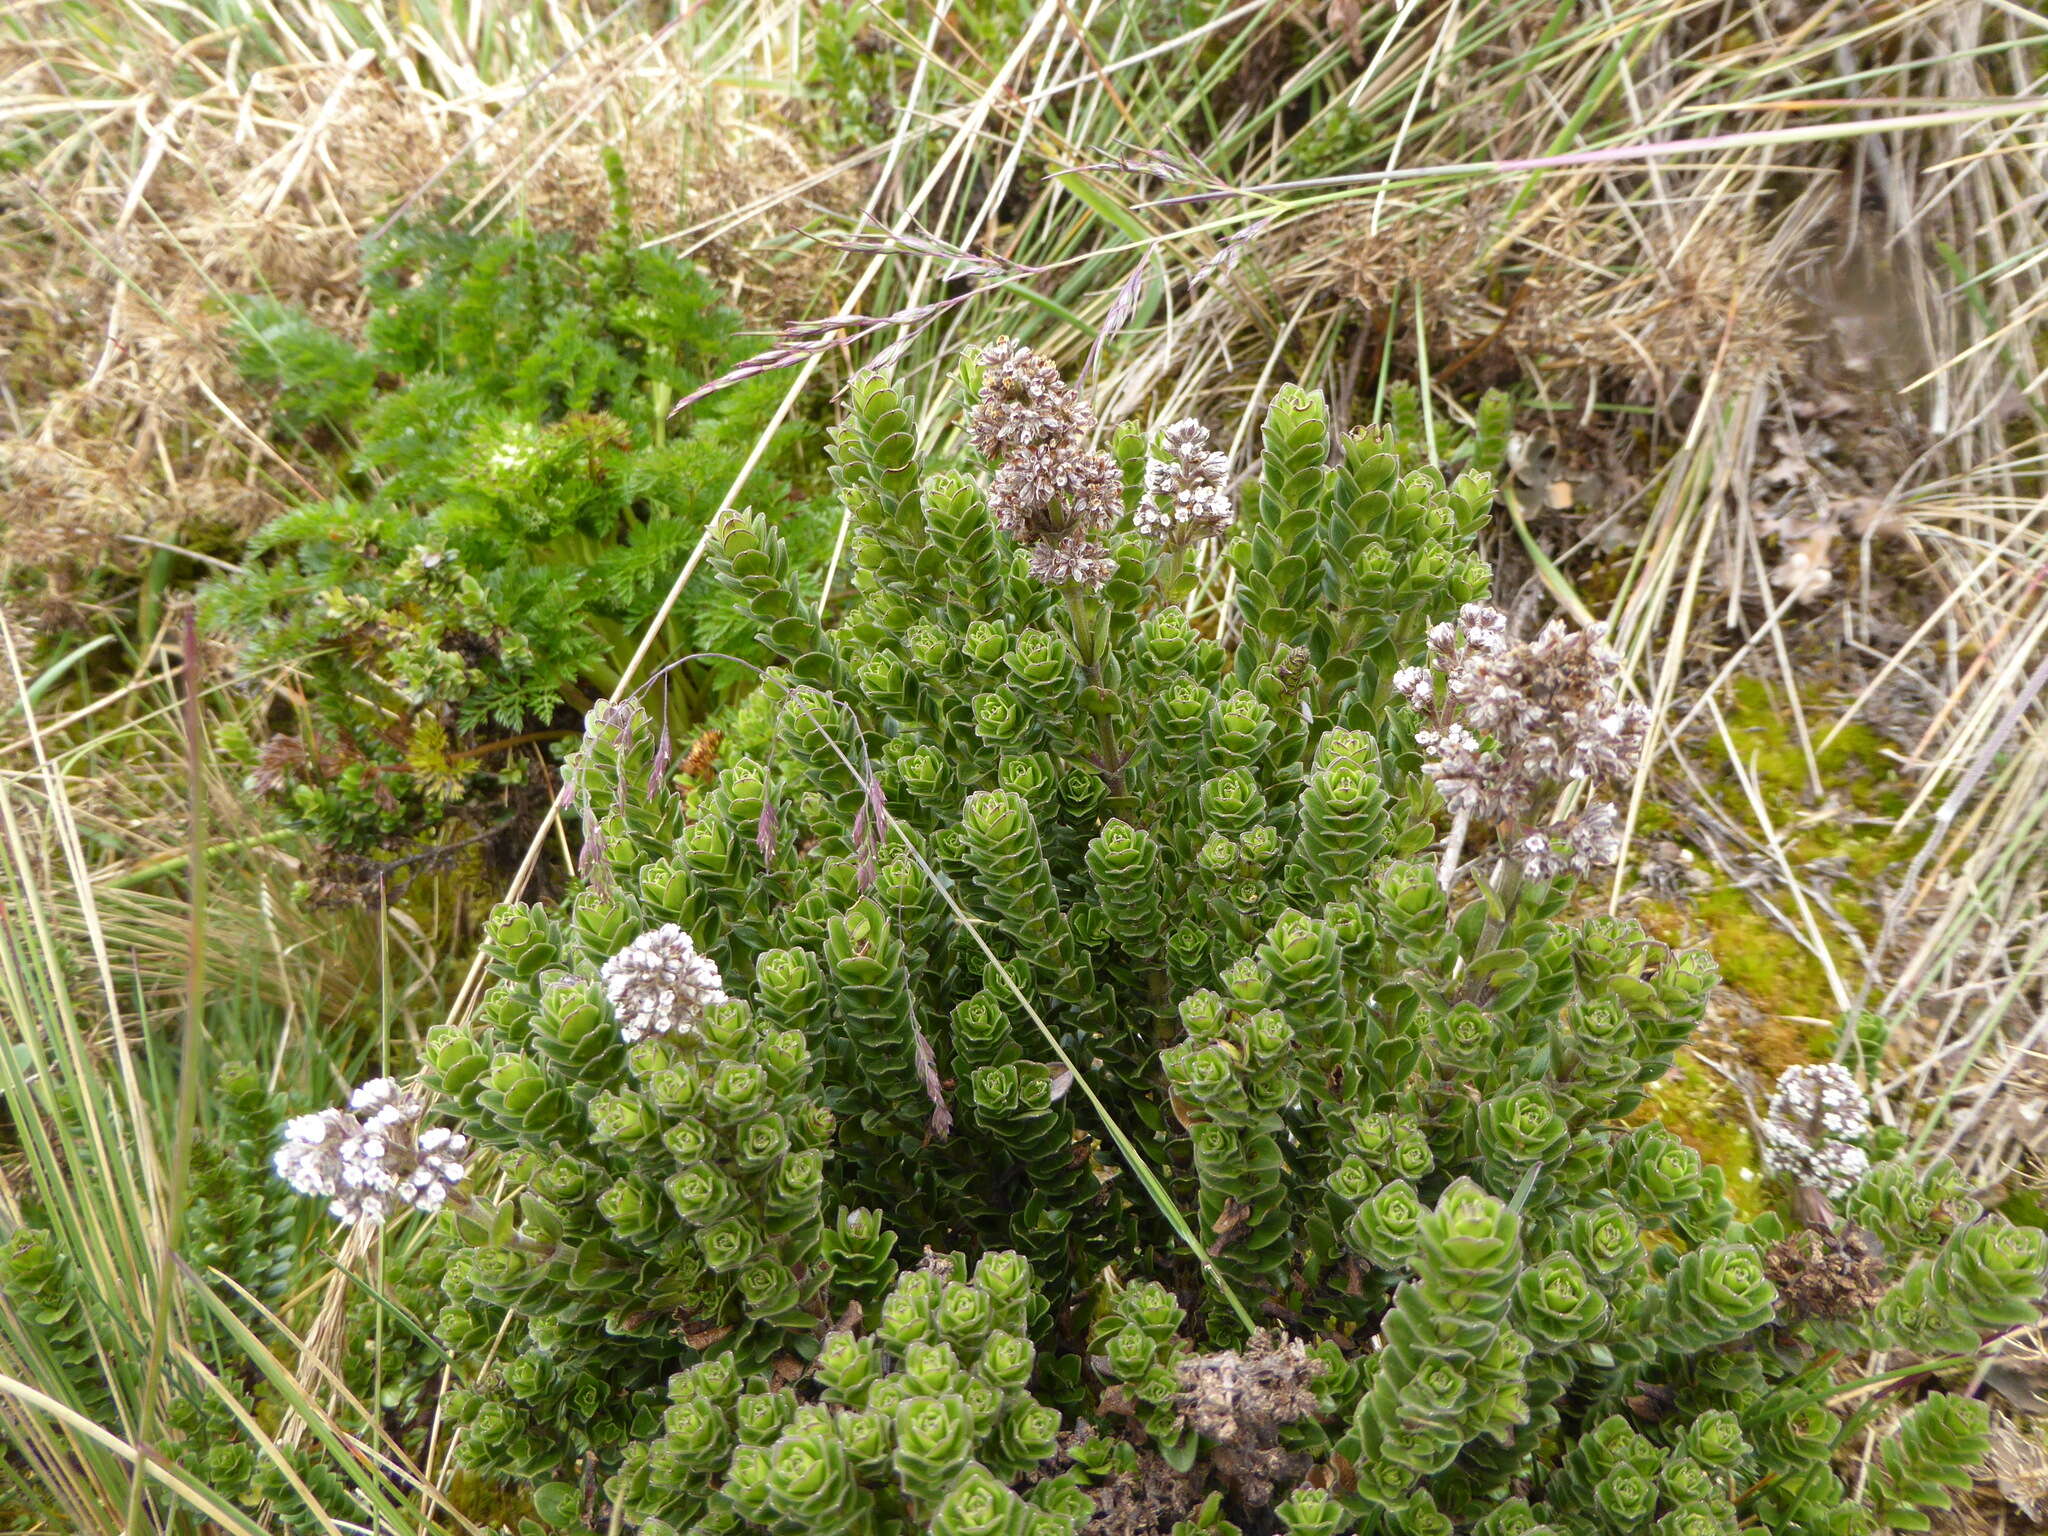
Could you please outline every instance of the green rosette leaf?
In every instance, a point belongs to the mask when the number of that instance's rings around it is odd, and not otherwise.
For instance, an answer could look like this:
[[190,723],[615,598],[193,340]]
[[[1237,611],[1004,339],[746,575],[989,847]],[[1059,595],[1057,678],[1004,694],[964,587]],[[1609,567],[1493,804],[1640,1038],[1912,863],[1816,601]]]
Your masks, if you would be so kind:
[[873,1498],[860,1486],[845,1447],[829,1429],[817,1428],[783,1437],[768,1455],[767,1502],[782,1519],[797,1523],[799,1528],[832,1536],[864,1527]]
[[1915,1405],[1881,1443],[1872,1512],[1887,1530],[1924,1531],[1933,1527],[1928,1513],[1951,1509],[1954,1495],[1969,1490],[1990,1449],[1990,1409],[1984,1401],[1936,1392]]
[[966,1468],[953,1482],[932,1514],[930,1528],[934,1536],[1030,1536],[1030,1511],[1022,1499],[986,1468],[975,1464]]
[[915,1502],[929,1506],[939,1504],[955,1477],[971,1460],[975,1444],[975,1427],[965,1401],[955,1394],[941,1397],[910,1397],[896,1407],[896,1444],[893,1461],[905,1492]]
[[1531,1086],[1485,1101],[1480,1107],[1478,1119],[1479,1145],[1491,1182],[1511,1190],[1528,1168],[1560,1162],[1570,1140],[1570,1130],[1553,1096],[1543,1088]]
[[1569,1252],[1558,1252],[1522,1271],[1515,1289],[1515,1327],[1540,1348],[1562,1349],[1599,1334],[1608,1317],[1607,1301],[1576,1258]]
[[1672,1345],[1694,1352],[1707,1351],[1740,1338],[1769,1322],[1775,1313],[1776,1291],[1766,1276],[1760,1256],[1746,1244],[1714,1242],[1683,1256],[1663,1286],[1662,1331]]

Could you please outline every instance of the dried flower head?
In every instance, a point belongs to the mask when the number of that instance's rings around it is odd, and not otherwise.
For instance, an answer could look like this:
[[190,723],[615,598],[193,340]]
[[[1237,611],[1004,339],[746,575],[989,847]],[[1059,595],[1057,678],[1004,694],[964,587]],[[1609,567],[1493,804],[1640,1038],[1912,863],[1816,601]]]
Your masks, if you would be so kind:
[[997,527],[1030,549],[1029,571],[1048,585],[1100,588],[1115,571],[1110,551],[1088,536],[1111,528],[1123,511],[1122,471],[1114,456],[1085,445],[1096,424],[1095,416],[1049,360],[1005,337],[980,352],[981,384],[967,427],[971,441],[997,466],[987,489],[988,510]]
[[1781,1307],[1793,1318],[1842,1319],[1857,1317],[1876,1305],[1886,1289],[1886,1264],[1879,1244],[1864,1229],[1848,1224],[1841,1231],[1825,1233],[1804,1227],[1773,1245],[1765,1254],[1765,1273],[1779,1293]]
[[1064,382],[1055,364],[1034,350],[1004,336],[979,353],[982,380],[978,398],[968,420],[968,436],[978,452],[994,462],[1020,450],[1072,442],[1094,431],[1096,417],[1075,389]]
[[625,1040],[632,1044],[652,1034],[691,1033],[708,1008],[728,1002],[716,964],[697,950],[691,937],[676,924],[668,924],[637,938],[604,963],[599,974]]
[[1870,1168],[1869,1159],[1863,1143],[1871,1128],[1868,1103],[1851,1073],[1837,1063],[1792,1066],[1782,1073],[1768,1106],[1762,1130],[1762,1149],[1766,1168],[1837,1199],[1848,1192]]
[[424,1106],[395,1079],[387,1077],[367,1081],[353,1092],[348,1110],[332,1108],[292,1119],[284,1129],[284,1143],[274,1155],[273,1168],[295,1192],[327,1199],[333,1217],[349,1225],[381,1223],[400,1204],[431,1214],[441,1209],[465,1177],[471,1146],[467,1137],[441,1126],[420,1130]]
[[1228,455],[1211,449],[1208,430],[1190,418],[1172,423],[1160,435],[1163,456],[1148,460],[1145,475],[1146,499],[1132,516],[1139,530],[1164,542],[1185,543],[1222,533],[1236,518],[1228,491],[1229,465]]
[[1096,531],[1111,526],[1122,510],[1120,469],[1110,454],[1061,443],[1014,454],[1001,465],[989,482],[988,503],[991,517],[998,527],[1023,544],[1044,541],[1072,532]]
[[1032,549],[1028,570],[1034,578],[1048,585],[1059,586],[1074,585],[1099,590],[1115,574],[1116,560],[1106,547],[1076,535],[1070,535],[1057,544],[1041,544]]
[[1262,1507],[1271,1502],[1277,1485],[1293,1482],[1306,1472],[1310,1457],[1281,1447],[1283,1430],[1317,1414],[1319,1407],[1312,1383],[1325,1369],[1325,1361],[1311,1355],[1304,1344],[1274,1331],[1260,1330],[1253,1333],[1243,1349],[1186,1358],[1176,1367],[1180,1390],[1171,1400],[1188,1425],[1214,1444],[1217,1468],[1249,1506]]
[[1603,626],[1572,631],[1555,619],[1532,642],[1509,643],[1504,616],[1486,605],[1468,603],[1456,624],[1437,624],[1428,634],[1429,649],[1445,683],[1440,696],[1429,672],[1406,668],[1393,680],[1397,693],[1433,723],[1417,733],[1417,742],[1432,757],[1426,768],[1452,811],[1503,828],[1531,878],[1550,879],[1569,870],[1583,874],[1613,861],[1619,849],[1619,820],[1612,806],[1598,801],[1567,821],[1531,826],[1541,803],[1575,782],[1596,789],[1626,782],[1634,772],[1648,724],[1647,710],[1619,693],[1620,658],[1603,643]]

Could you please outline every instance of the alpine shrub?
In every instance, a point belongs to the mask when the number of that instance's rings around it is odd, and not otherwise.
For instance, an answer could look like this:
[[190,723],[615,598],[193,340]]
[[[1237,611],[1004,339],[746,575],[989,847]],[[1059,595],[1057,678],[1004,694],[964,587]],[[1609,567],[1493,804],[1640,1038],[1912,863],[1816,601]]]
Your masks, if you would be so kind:
[[[1853,1533],[1941,1506],[1982,1442],[1973,1408],[1926,1398],[1858,1506],[1829,1464],[1845,1432],[1825,1351],[1865,1339],[1958,1354],[2036,1305],[2044,1240],[1958,1200],[1951,1171],[1880,1164],[1843,1198],[1885,1250],[1736,1217],[1715,1167],[1636,1111],[1699,1021],[1716,974],[1625,921],[1571,914],[1572,878],[1611,850],[1600,789],[1626,773],[1642,724],[1596,636],[1507,637],[1471,542],[1493,499],[1483,475],[1446,480],[1371,427],[1333,438],[1320,396],[1284,387],[1266,415],[1258,474],[1235,496],[1198,423],[1108,432],[1041,358],[1002,344],[967,364],[968,438],[991,464],[988,480],[925,469],[909,404],[885,378],[859,378],[832,450],[859,598],[835,623],[792,580],[786,541],[755,512],[718,524],[716,568],[776,656],[773,747],[684,801],[656,774],[660,732],[632,700],[599,703],[568,772],[586,843],[586,879],[561,909],[507,905],[489,923],[490,986],[473,1025],[430,1037],[428,1078],[461,1130],[497,1161],[491,1202],[459,1192],[439,1333],[469,1374],[447,1406],[465,1462],[534,1479],[599,1466],[616,1516],[650,1531],[1061,1533],[1140,1495],[1177,1499],[1157,1529],[1426,1533]],[[1425,854],[1454,815],[1480,876]],[[1213,552],[1201,590],[1232,594],[1219,610],[1181,587]],[[1853,1249],[1856,1287],[1825,1283]]]

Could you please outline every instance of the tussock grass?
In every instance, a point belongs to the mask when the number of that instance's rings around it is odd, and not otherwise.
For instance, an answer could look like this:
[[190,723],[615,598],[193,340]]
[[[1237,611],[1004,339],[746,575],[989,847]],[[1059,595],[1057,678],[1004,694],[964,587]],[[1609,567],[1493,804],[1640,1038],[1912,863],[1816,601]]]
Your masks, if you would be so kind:
[[[34,1231],[46,1233],[62,1267],[36,1316],[0,1303],[0,1420],[25,1494],[5,1507],[42,1528],[86,1531],[210,1529],[255,1535],[269,1528],[267,1510],[236,1506],[211,1486],[204,1466],[179,1453],[175,1405],[223,1405],[241,1420],[249,1446],[301,1491],[305,1464],[280,1449],[311,1431],[313,1462],[351,1480],[359,1457],[387,1466],[387,1478],[365,1484],[388,1506],[394,1529],[422,1529],[392,1489],[427,1481],[384,1436],[378,1415],[319,1376],[320,1342],[299,1336],[332,1278],[319,1212],[294,1213],[289,1231],[268,1233],[287,1265],[274,1307],[243,1288],[252,1277],[194,1265],[185,1254],[194,1147],[222,1112],[203,1090],[226,1063],[247,1063],[271,1086],[323,1094],[362,1075],[384,1050],[360,1030],[332,1029],[320,988],[295,957],[214,924],[214,892],[250,875],[207,836],[219,784],[208,772],[200,692],[175,700],[173,729],[184,735],[186,862],[152,880],[178,881],[185,900],[124,907],[119,881],[96,863],[108,810],[82,810],[72,796],[94,782],[77,771],[86,751],[63,753],[32,719],[22,722],[27,763],[0,772],[0,1089],[9,1109],[0,1160],[0,1220],[9,1254]],[[170,789],[173,773],[131,738],[124,762],[164,774],[134,787],[141,798]],[[257,1381],[284,1410],[288,1428],[251,1419],[242,1401]],[[173,936],[183,939],[184,976],[151,974],[144,961],[164,955]],[[12,629],[0,635],[12,694],[28,691]],[[380,1267],[370,1266],[355,1284],[375,1295]]]

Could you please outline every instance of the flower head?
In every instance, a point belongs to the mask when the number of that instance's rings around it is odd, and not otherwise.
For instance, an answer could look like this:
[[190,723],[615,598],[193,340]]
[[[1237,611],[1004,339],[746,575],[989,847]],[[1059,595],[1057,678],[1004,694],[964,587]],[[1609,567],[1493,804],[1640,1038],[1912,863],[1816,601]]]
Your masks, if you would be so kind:
[[1075,531],[1094,531],[1110,526],[1122,510],[1121,475],[1115,460],[1106,453],[1084,449],[1070,443],[1058,443],[1008,457],[991,479],[988,491],[989,514],[998,527],[1022,543],[1034,543]]
[[1426,668],[1411,666],[1398,669],[1393,678],[1393,689],[1418,712],[1425,713],[1433,709],[1435,704],[1435,686],[1432,673]]
[[1835,1063],[1791,1066],[1782,1073],[1768,1106],[1762,1132],[1765,1167],[1839,1199],[1869,1171],[1869,1157],[1862,1144],[1871,1129],[1867,1100],[1848,1070]]
[[302,1195],[332,1197],[338,1187],[341,1145],[357,1130],[353,1117],[338,1109],[293,1117],[284,1127],[284,1143],[273,1156],[273,1169],[291,1188]]
[[1431,657],[1444,680],[1441,703],[1432,676],[1420,669],[1404,669],[1395,679],[1396,692],[1433,723],[1415,738],[1432,759],[1425,767],[1452,811],[1500,826],[1525,829],[1511,840],[1530,878],[1551,879],[1569,870],[1583,874],[1614,860],[1619,850],[1619,822],[1612,805],[1598,800],[1570,820],[1530,827],[1541,803],[1572,783],[1595,789],[1627,782],[1640,755],[1648,721],[1647,710],[1619,692],[1620,658],[1604,644],[1601,625],[1574,631],[1554,619],[1532,642],[1510,643],[1503,614],[1482,604],[1467,604],[1457,622],[1434,625],[1427,636]]
[[997,465],[986,492],[990,517],[1000,529],[1031,550],[1030,573],[1047,585],[1101,587],[1115,570],[1108,550],[1088,537],[1111,527],[1123,511],[1122,470],[1113,455],[1086,446],[1096,424],[1094,415],[1049,360],[1005,337],[980,352],[981,386],[968,422],[969,437],[979,451]]
[[424,1106],[393,1077],[368,1080],[352,1093],[348,1110],[333,1108],[291,1119],[284,1129],[284,1143],[274,1155],[273,1168],[297,1193],[326,1198],[334,1218],[350,1225],[380,1223],[400,1204],[433,1214],[467,1175],[469,1138],[442,1126],[419,1131]]
[[708,1008],[729,1002],[717,964],[697,950],[691,937],[678,925],[668,924],[638,937],[603,964],[600,974],[606,995],[612,1005],[623,1037],[630,1044],[654,1034],[691,1033]]
[[1034,350],[1004,336],[979,353],[982,383],[968,422],[969,440],[984,457],[999,461],[1017,451],[1071,442],[1095,430],[1095,416],[1076,390],[1063,381],[1056,365]]
[[1029,571],[1034,578],[1048,585],[1059,586],[1083,586],[1098,590],[1115,574],[1116,560],[1106,547],[1076,535],[1069,536],[1057,544],[1040,544],[1031,551]]
[[1189,417],[1166,427],[1160,436],[1164,456],[1148,460],[1145,475],[1146,498],[1132,516],[1138,530],[1161,540],[1182,543],[1219,534],[1230,526],[1236,516],[1228,494],[1229,456],[1211,449],[1208,430]]

